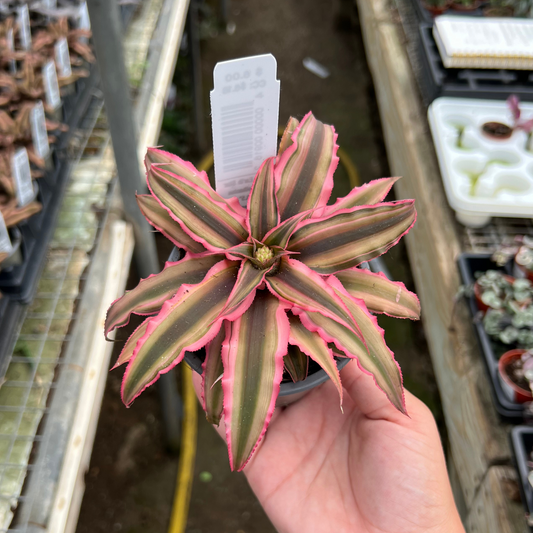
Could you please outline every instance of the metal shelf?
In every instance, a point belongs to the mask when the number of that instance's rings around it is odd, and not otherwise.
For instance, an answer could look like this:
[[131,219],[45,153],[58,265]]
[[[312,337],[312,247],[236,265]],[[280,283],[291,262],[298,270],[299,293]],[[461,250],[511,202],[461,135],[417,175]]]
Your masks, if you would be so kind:
[[[133,247],[132,229],[120,219],[120,200],[115,190],[116,170],[100,92],[96,90],[83,123],[75,137],[85,145],[84,154],[73,168],[36,297],[27,309],[0,392],[0,532],[71,531],[75,529],[83,491],[83,475],[90,458],[112,345],[105,342],[101,331],[106,308],[124,289]],[[126,64],[132,85],[139,88],[136,111],[139,128],[138,153],[144,153],[146,146],[156,144],[162,118],[164,100],[174,69],[188,5],[188,0],[144,0],[124,37]]]

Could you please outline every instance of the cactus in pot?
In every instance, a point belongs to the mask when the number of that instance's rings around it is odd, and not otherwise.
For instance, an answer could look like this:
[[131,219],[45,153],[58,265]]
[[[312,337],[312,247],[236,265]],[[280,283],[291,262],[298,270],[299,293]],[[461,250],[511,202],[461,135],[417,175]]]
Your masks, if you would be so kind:
[[146,158],[147,180],[151,195],[138,195],[138,203],[147,220],[187,254],[181,261],[166,264],[162,272],[146,279],[112,304],[106,316],[105,335],[128,323],[131,313],[148,316],[127,341],[114,367],[127,363],[121,394],[126,406],[189,353],[205,347],[202,403],[208,419],[216,425],[224,415],[230,464],[235,471],[244,468],[266,431],[273,412],[285,368],[308,367],[300,362],[311,358],[323,368],[338,389],[341,405],[343,391],[334,356],[356,359],[361,370],[373,376],[376,384],[398,410],[405,412],[401,372],[371,311],[416,320],[420,312],[418,298],[403,286],[357,266],[388,251],[413,226],[416,216],[413,200],[382,202],[397,178],[377,180],[357,188],[331,205],[327,205],[333,185],[333,174],[338,162],[335,130],[308,114],[299,122],[291,117],[281,140],[278,156],[264,161],[255,177],[245,210],[235,198],[225,199],[210,187],[207,175],[176,156],[157,149],[149,149]]

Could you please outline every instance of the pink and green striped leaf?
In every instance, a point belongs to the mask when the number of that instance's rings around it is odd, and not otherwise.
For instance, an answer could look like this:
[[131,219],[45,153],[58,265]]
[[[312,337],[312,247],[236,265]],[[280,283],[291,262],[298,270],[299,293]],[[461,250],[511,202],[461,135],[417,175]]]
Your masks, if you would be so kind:
[[321,276],[299,261],[285,257],[281,260],[278,273],[274,276],[269,276],[265,278],[266,285],[272,293],[292,307],[293,312],[297,309],[321,313],[346,327],[362,340],[362,336],[356,322],[344,304]]
[[326,343],[333,343],[337,350],[333,352],[337,355],[343,354],[347,357],[357,359],[359,366],[367,373],[372,375],[379,388],[384,391],[388,398],[398,409],[403,410],[403,398],[401,377],[391,353],[380,340],[376,346],[372,344],[374,338],[368,335],[366,328],[369,324],[365,322],[360,325],[364,335],[367,346],[349,329],[335,321],[316,312],[306,312],[300,311],[298,315],[302,323],[308,330],[317,332]]
[[185,258],[175,263],[166,263],[164,268],[159,274],[154,274],[145,279],[141,280],[135,288],[127,292],[120,298],[114,301],[107,312],[105,324],[105,334],[106,338],[115,328],[124,326],[129,323],[130,314],[149,315],[158,313],[165,302],[175,295],[183,284],[196,284],[202,281],[213,266],[225,257],[221,254],[205,254],[194,256],[187,254]]
[[161,374],[167,372],[182,360],[186,350],[195,351],[204,346],[217,335],[222,321],[219,317],[235,284],[240,263],[223,260],[216,264],[208,273],[204,280],[196,285],[183,285],[175,296],[166,302],[157,316],[150,319],[145,335],[139,340],[125,373],[122,388],[122,400],[128,406],[147,387],[155,382]]
[[333,205],[327,206],[320,210],[314,213],[313,218],[329,216],[343,209],[347,209],[358,206],[365,206],[374,205],[383,201],[396,181],[400,179],[399,177],[394,177],[390,178],[385,178],[374,180],[359,187],[354,188],[347,196],[338,199]]
[[279,158],[283,153],[292,143],[292,136],[299,124],[299,122],[295,117],[290,117],[281,138],[277,156],[279,161]]
[[275,190],[274,169],[274,158],[268,158],[263,163],[259,169],[254,180],[248,201],[248,225],[251,237],[261,241],[268,232],[279,224],[279,217],[278,208]]
[[289,343],[288,348],[288,352],[286,356],[284,356],[284,368],[289,374],[293,382],[303,381],[307,377],[308,373],[309,360],[308,356],[295,345]]
[[221,354],[222,345],[226,336],[226,330],[223,323],[217,335],[206,346],[206,356],[202,366],[203,371],[202,376],[202,404],[208,421],[217,426],[219,425],[223,407],[223,395],[221,379],[223,374],[223,366]]
[[240,204],[237,198],[225,199],[212,188],[207,175],[205,171],[199,171],[189,162],[183,160],[177,156],[168,152],[155,148],[148,148],[145,160],[145,167],[148,172],[152,165],[159,165],[167,171],[177,177],[182,177],[206,191],[213,200],[219,203],[226,204],[229,209],[241,217],[245,217],[246,211]]
[[292,236],[288,246],[290,250],[300,252],[298,259],[320,274],[331,274],[360,264],[384,253],[399,241],[401,237],[409,231],[417,218],[413,200],[403,200],[398,202],[384,203],[369,207],[355,207],[327,217],[304,221]]
[[116,362],[111,370],[115,369],[123,364],[128,362],[132,357],[138,341],[145,335],[147,326],[150,319],[148,317],[139,325],[128,339],[125,344]]
[[179,223],[184,231],[194,239],[200,242],[209,250],[218,251],[232,247],[245,241],[248,236],[245,219],[235,214],[224,204],[213,200],[205,190],[184,179],[177,179],[159,167],[152,165],[148,174],[148,184],[151,191],[162,206],[166,207],[171,217]]
[[263,269],[257,269],[251,261],[246,260],[242,262],[235,285],[220,316],[230,321],[234,320],[234,315],[236,311],[239,317],[244,309],[248,308],[251,304],[255,296],[257,287],[264,281],[266,275],[273,268]]
[[283,358],[287,352],[289,333],[289,323],[283,303],[267,291],[258,291],[252,305],[242,316],[226,326],[229,333],[223,345],[222,354],[224,369],[222,384],[224,395],[224,416],[229,457],[232,470],[242,470],[247,463],[265,433],[273,413],[283,374]]
[[290,238],[303,220],[311,215],[313,211],[311,210],[296,214],[283,222],[266,234],[264,240],[265,245],[269,247],[276,247],[285,249]]
[[420,304],[416,294],[408,291],[403,283],[391,281],[382,273],[372,273],[371,271],[357,268],[353,268],[336,273],[336,277],[351,296],[364,301],[367,308],[373,312],[380,313],[399,318],[407,318],[416,320],[420,318]]
[[338,163],[336,137],[335,131],[332,126],[326,125],[315,119],[312,113],[307,113],[294,131],[291,138],[292,142],[283,152],[275,167],[278,203],[281,220],[286,220],[299,213],[320,206],[325,206],[330,196],[333,186],[333,175]]
[[190,237],[181,227],[169,214],[166,208],[162,207],[156,199],[150,195],[136,195],[137,202],[141,211],[149,223],[164,235],[178,247],[193,253],[201,253],[206,250],[204,246]]
[[289,317],[290,327],[290,333],[289,340],[290,344],[296,345],[300,350],[306,354],[322,367],[322,368],[330,378],[338,390],[341,405],[342,407],[343,390],[338,369],[331,349],[328,348],[327,344],[320,336],[317,332],[310,331],[304,327],[300,319],[293,315]]

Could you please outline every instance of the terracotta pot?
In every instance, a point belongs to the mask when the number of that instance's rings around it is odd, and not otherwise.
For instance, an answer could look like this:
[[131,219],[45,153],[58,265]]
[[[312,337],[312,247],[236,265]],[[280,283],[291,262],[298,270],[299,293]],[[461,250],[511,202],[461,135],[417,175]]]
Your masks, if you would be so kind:
[[527,351],[524,349],[515,349],[507,352],[500,358],[498,365],[498,369],[501,382],[505,392],[511,399],[517,403],[524,403],[533,401],[533,395],[531,390],[526,390],[514,383],[508,375],[506,369],[510,363],[520,358],[522,354]]
[[441,6],[435,6],[427,4],[424,0],[422,0],[423,7],[428,11],[434,16],[440,15],[446,11],[451,7],[453,0],[448,0]]
[[[490,307],[485,304],[481,299],[482,291],[481,287],[477,281],[476,281],[474,285],[474,297],[475,295],[477,305],[479,310],[485,313]],[[515,278],[507,275],[503,277],[510,283],[511,283],[513,282]]]
[[452,4],[451,9],[455,11],[466,12],[473,11],[477,9],[481,6],[482,2],[481,0],[475,0],[472,4],[468,5],[464,5],[459,3],[455,3],[455,2]]

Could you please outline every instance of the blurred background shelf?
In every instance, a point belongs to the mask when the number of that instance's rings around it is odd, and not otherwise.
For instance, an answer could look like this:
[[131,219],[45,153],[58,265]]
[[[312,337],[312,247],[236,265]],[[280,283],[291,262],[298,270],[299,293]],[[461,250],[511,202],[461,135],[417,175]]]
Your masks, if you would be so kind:
[[[92,121],[93,127],[85,127],[87,144],[81,158],[71,169],[54,233],[49,246],[43,271],[37,282],[35,298],[26,306],[16,305],[20,317],[14,327],[16,338],[2,341],[9,343],[5,380],[0,390],[0,531],[34,532],[49,531],[55,533],[74,530],[84,487],[83,476],[89,461],[112,345],[104,341],[102,331],[105,309],[124,290],[133,248],[133,236],[130,226],[123,222],[121,203],[115,183],[116,168],[100,90],[94,88],[84,120]],[[139,130],[138,149],[144,156],[145,146],[157,144],[165,99],[175,65],[188,7],[187,0],[142,0],[132,16],[123,40],[127,70],[131,85],[135,89],[136,117]]]

